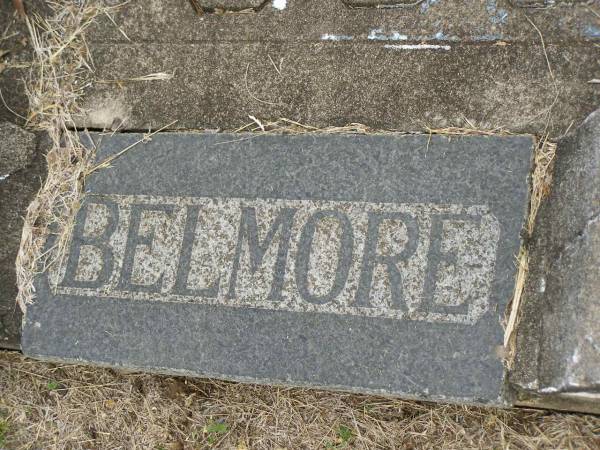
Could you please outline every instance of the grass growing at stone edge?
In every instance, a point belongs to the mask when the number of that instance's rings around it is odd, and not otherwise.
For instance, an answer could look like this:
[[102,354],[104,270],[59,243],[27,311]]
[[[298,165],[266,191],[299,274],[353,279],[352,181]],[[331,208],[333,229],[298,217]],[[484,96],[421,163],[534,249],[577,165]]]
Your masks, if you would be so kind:
[[[534,152],[534,165],[530,183],[531,187],[528,214],[525,229],[528,237],[532,236],[538,211],[544,199],[549,195],[552,185],[554,162],[557,147],[556,143],[550,142],[547,135],[537,140]],[[529,256],[527,246],[523,244],[516,259],[517,267],[517,274],[513,297],[506,311],[506,321],[504,342],[506,366],[511,369],[515,355],[516,336],[520,319],[521,303],[529,268]]]
[[[65,0],[56,0],[46,5],[53,11],[48,17],[42,17],[34,13],[27,15],[26,20],[34,56],[27,85],[30,110],[27,120],[30,127],[46,131],[52,144],[47,154],[48,175],[38,194],[27,210],[16,265],[19,290],[17,300],[23,311],[34,297],[33,280],[36,273],[43,270],[63,254],[72,222],[72,218],[78,207],[84,174],[89,162],[90,155],[85,152],[76,134],[68,128],[74,124],[72,117],[80,112],[78,104],[94,67],[83,34],[98,15],[111,11],[102,2],[92,1],[73,2]],[[58,237],[56,246],[58,251],[43,253],[42,248],[50,228]]]
[[[266,449],[368,449],[423,448],[457,449],[470,448],[534,449],[600,449],[600,417],[531,410],[509,410],[405,401],[377,396],[273,386],[265,386],[137,373],[124,374],[110,369],[38,362],[12,352],[0,352],[0,416],[8,425],[5,446],[12,449],[53,448],[108,448],[185,450],[215,448],[243,450]],[[55,382],[60,388],[48,390],[49,382]]]

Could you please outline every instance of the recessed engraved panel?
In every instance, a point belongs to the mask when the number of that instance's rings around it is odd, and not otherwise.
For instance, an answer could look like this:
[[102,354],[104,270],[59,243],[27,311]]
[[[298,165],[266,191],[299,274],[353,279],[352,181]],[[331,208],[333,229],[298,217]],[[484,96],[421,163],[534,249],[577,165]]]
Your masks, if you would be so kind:
[[194,302],[228,306],[387,317],[395,319],[474,323],[487,309],[499,233],[498,220],[483,206],[366,203],[362,202],[299,201],[263,199],[153,197],[149,196],[93,195],[88,197],[80,212],[73,234],[69,254],[58,272],[51,277],[57,293],[161,301]]

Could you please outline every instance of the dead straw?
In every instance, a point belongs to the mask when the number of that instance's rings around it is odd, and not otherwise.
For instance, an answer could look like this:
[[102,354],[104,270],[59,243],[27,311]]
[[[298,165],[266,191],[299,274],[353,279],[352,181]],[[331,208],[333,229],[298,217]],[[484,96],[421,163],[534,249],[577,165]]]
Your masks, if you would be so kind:
[[243,384],[212,380],[133,373],[125,374],[110,369],[38,362],[14,353],[0,352],[0,420],[6,423],[5,446],[12,449],[52,448],[57,449],[102,448],[185,450],[217,448],[242,450],[283,449],[399,449],[435,448],[440,449],[597,449],[600,445],[600,418],[588,415],[562,414],[531,410],[510,410],[406,401],[378,396],[297,388]]
[[[16,262],[17,279],[19,289],[17,301],[23,311],[35,296],[33,280],[36,274],[44,270],[62,257],[72,224],[74,215],[78,208],[81,196],[83,178],[92,159],[93,151],[86,151],[79,140],[78,134],[70,129],[74,122],[72,116],[80,112],[78,104],[83,90],[93,72],[93,64],[83,35],[98,15],[115,9],[96,2],[72,2],[65,0],[56,0],[47,4],[52,12],[47,18],[31,13],[26,19],[34,56],[26,86],[30,109],[27,121],[30,127],[46,132],[50,142],[50,148],[46,156],[48,173],[45,182],[28,208],[25,216],[21,242]],[[51,233],[56,234],[58,238],[53,251],[42,251],[47,236]]]

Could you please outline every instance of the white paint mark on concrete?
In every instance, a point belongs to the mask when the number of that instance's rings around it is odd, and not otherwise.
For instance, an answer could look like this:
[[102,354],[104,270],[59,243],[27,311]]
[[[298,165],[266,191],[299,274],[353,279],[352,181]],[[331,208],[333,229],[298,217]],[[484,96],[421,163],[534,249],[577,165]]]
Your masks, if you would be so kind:
[[448,45],[421,44],[385,44],[384,48],[396,50],[449,50],[452,48]]
[[539,392],[543,393],[544,394],[550,394],[558,392],[559,390],[558,388],[550,386],[551,387],[546,387],[539,390]]
[[326,33],[321,35],[321,40],[332,41],[348,41],[353,39],[353,37],[348,35],[340,35],[330,34]]
[[380,27],[379,29],[374,29],[369,32],[368,37],[369,40],[380,40],[401,41],[408,40],[408,36],[400,33],[396,31],[386,33]]
[[287,5],[287,0],[273,0],[272,2],[272,6],[273,8],[278,10],[282,10],[286,9]]

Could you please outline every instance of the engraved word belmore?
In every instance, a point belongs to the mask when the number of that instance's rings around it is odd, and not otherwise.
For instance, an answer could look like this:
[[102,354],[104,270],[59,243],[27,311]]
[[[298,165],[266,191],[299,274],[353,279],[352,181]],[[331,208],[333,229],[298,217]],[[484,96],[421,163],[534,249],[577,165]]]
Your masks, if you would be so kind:
[[182,198],[147,196],[89,195],[78,215],[68,254],[58,270],[50,275],[56,293],[116,298],[198,303],[292,311],[308,311],[442,322],[475,323],[487,310],[499,232],[498,221],[484,206],[412,204],[220,198]]

